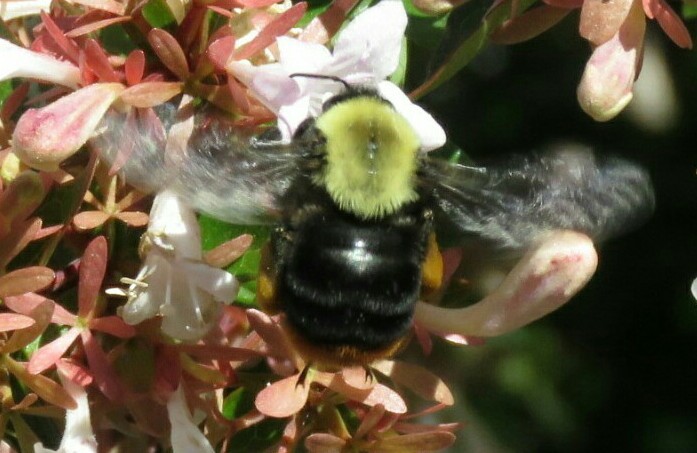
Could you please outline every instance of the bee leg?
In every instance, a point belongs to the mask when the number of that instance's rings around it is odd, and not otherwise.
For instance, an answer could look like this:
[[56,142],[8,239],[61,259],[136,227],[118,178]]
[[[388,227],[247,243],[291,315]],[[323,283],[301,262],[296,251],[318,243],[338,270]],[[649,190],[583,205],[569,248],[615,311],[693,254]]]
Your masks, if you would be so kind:
[[422,267],[422,283],[424,292],[431,292],[436,290],[441,286],[443,277],[443,260],[437,242],[435,233],[431,232],[428,238],[428,243],[426,252]]
[[372,384],[377,382],[377,379],[372,369],[367,365],[363,365],[363,368],[365,372],[365,382],[368,383]]
[[308,373],[310,368],[311,368],[311,364],[307,364],[303,369],[298,376],[298,378],[296,384],[296,388],[300,386],[304,386],[306,382]]

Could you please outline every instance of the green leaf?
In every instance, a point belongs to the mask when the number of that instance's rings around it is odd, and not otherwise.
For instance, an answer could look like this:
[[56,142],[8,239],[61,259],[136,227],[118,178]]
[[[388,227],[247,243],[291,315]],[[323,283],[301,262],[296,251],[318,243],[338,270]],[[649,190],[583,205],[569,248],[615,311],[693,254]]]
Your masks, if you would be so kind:
[[149,0],[142,9],[142,15],[151,26],[155,28],[165,28],[176,23],[176,21],[168,6],[164,0]]
[[[449,79],[470,63],[473,59],[486,44],[489,33],[497,28],[510,17],[511,9],[511,2],[503,3],[490,12],[491,0],[472,0],[450,13],[443,38],[430,63],[431,71],[426,81],[412,93],[412,97],[419,98],[433,90]],[[522,0],[516,4],[518,13],[525,11],[538,0]]]
[[685,20],[695,19],[693,18],[697,17],[697,5],[691,4],[683,4],[682,7],[682,15]]
[[12,81],[10,80],[6,80],[1,82],[0,83],[0,107],[3,105],[6,99],[11,93],[13,89]]
[[238,294],[235,301],[241,304],[249,306],[255,306],[256,304],[257,280],[251,280],[241,284]]
[[[119,55],[126,55],[137,48],[147,48],[145,40],[141,40],[141,44],[136,44],[127,31],[127,28],[122,24],[116,24],[104,28],[100,33],[100,42],[108,53]],[[130,28],[134,28],[133,26],[129,24]]]
[[305,2],[309,5],[302,19],[298,23],[296,27],[304,28],[313,19],[326,11],[330,7],[333,2],[332,0],[309,0]]
[[229,420],[233,420],[245,414],[254,408],[254,395],[244,387],[240,387],[233,391],[224,398],[222,412],[223,416]]
[[280,440],[287,421],[286,419],[273,419],[269,418],[259,423],[241,431],[232,438],[229,444],[228,453],[257,453],[265,450]]

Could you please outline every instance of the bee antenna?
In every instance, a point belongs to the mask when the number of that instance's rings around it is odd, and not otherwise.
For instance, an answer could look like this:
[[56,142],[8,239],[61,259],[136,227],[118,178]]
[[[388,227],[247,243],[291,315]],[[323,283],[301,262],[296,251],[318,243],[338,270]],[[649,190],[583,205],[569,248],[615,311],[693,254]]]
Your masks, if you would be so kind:
[[350,84],[341,78],[336,76],[318,74],[304,73],[294,73],[288,76],[292,78],[297,77],[304,77],[309,78],[331,80],[340,83],[349,91],[353,89]]

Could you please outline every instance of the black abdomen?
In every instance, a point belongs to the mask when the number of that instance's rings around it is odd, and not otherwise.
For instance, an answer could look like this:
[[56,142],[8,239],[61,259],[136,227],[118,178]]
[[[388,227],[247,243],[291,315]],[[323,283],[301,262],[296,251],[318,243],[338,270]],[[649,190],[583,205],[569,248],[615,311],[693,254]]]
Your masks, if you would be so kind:
[[329,346],[347,346],[365,350],[376,350],[387,346],[402,338],[410,327],[415,304],[419,296],[421,281],[421,270],[426,241],[430,226],[424,219],[423,209],[413,205],[380,221],[364,221],[334,209],[319,209],[304,216],[289,230],[276,234],[272,241],[281,265],[277,268],[276,283],[279,301],[290,325],[309,342]]

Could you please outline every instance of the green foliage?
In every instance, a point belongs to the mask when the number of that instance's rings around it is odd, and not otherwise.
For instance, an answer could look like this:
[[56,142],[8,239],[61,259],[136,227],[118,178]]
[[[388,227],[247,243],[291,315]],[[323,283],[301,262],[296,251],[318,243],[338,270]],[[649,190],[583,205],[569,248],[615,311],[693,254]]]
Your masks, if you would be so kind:
[[177,23],[165,0],[150,0],[142,7],[142,15],[153,28],[166,28]]

